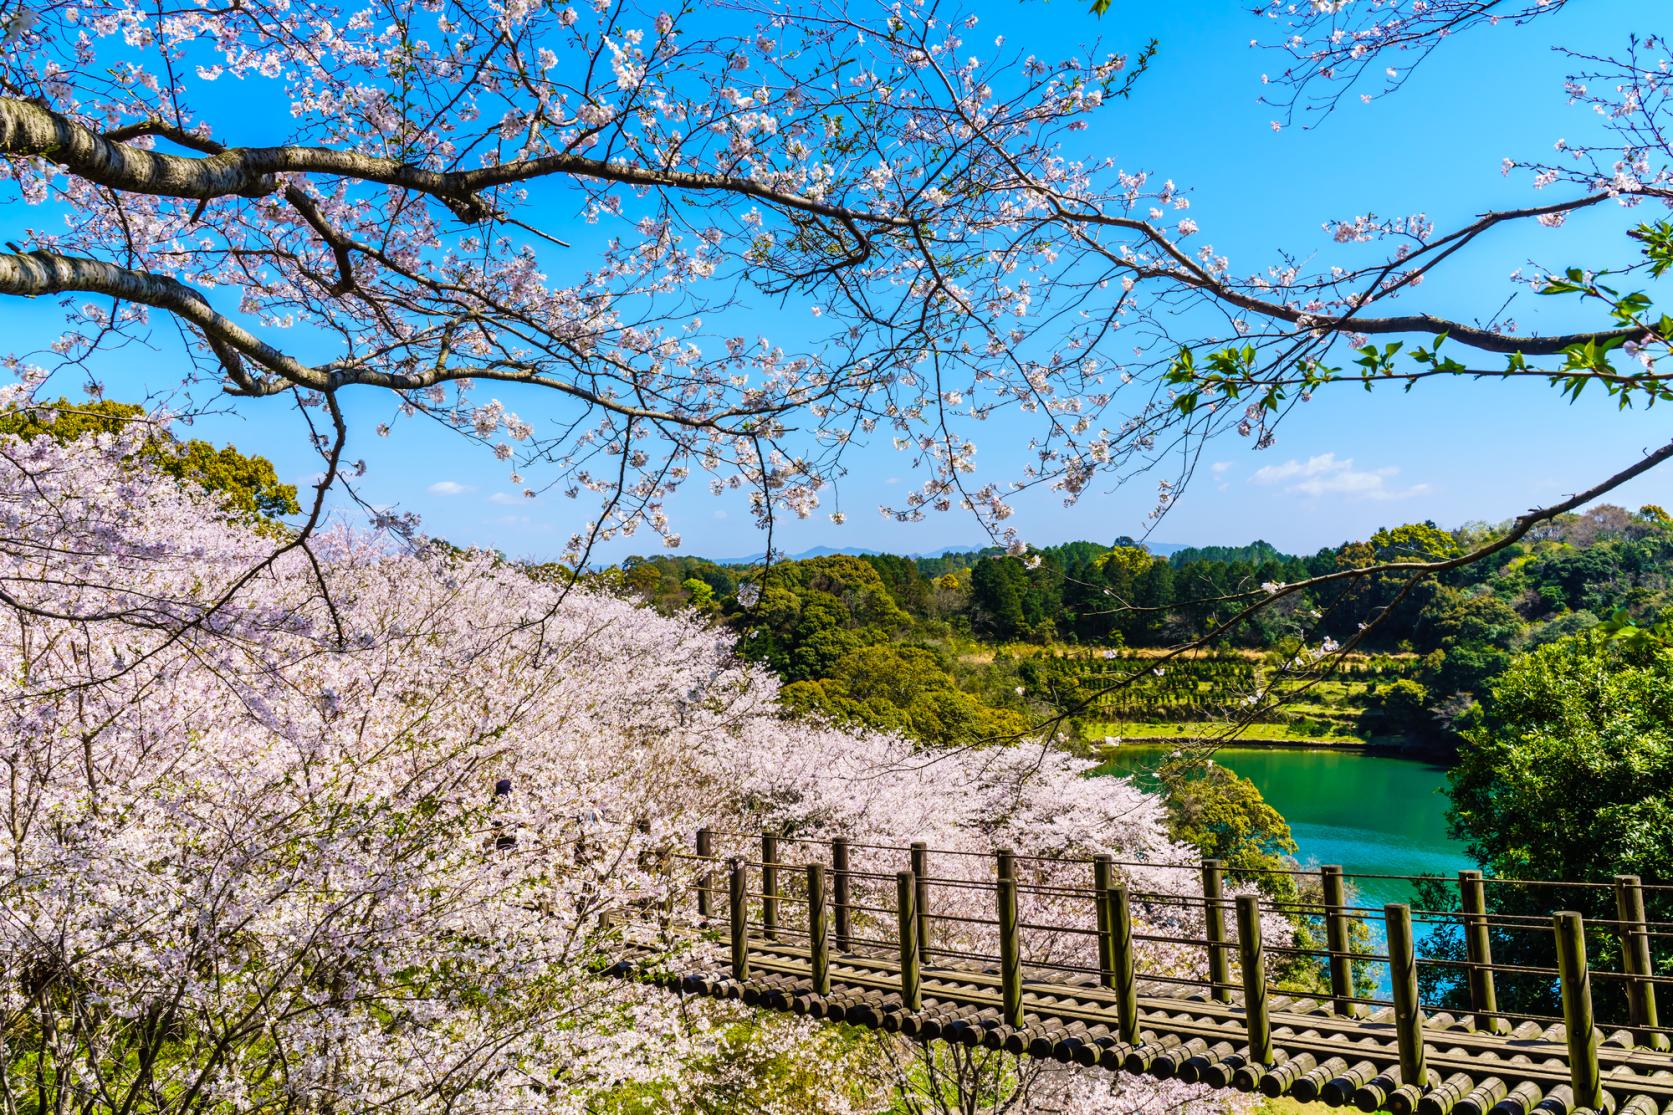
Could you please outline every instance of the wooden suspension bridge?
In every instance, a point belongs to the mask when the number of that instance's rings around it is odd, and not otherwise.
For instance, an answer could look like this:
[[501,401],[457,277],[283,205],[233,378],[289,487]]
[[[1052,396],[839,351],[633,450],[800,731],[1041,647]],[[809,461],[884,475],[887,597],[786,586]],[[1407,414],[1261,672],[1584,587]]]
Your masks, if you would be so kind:
[[[1408,877],[1345,875],[1337,866],[1297,873],[1308,899],[1284,904],[1228,889],[1223,864],[1124,863],[1103,855],[1080,861],[950,851],[703,830],[693,852],[674,855],[692,869],[653,918],[658,937],[612,971],[671,989],[934,1040],[1337,1106],[1439,1115],[1613,1112],[1619,1115],[1673,1115],[1673,1031],[1659,1022],[1656,989],[1673,978],[1657,974],[1654,942],[1673,937],[1673,923],[1648,920],[1645,896],[1673,892],[1624,875],[1609,883],[1514,883],[1463,871],[1456,880],[1456,909],[1432,911],[1395,903],[1376,909],[1352,905],[1355,882]],[[1507,887],[1549,887],[1557,897],[1613,907],[1613,919],[1556,908],[1547,916],[1494,912],[1488,894]],[[1531,932],[1550,934],[1557,966],[1494,963],[1493,941]],[[1561,1016],[1501,1011],[1495,985],[1501,975],[1560,1003]],[[1274,912],[1305,918],[1323,929],[1319,948],[1272,932]],[[1464,957],[1421,956],[1421,927],[1462,936]],[[1438,975],[1467,991],[1468,1007],[1440,1010],[1422,996]],[[1317,990],[1302,994],[1280,985],[1274,972],[1299,961],[1314,965]],[[1594,1013],[1593,986],[1613,982],[1625,1016],[1617,1026]],[[1165,870],[1191,872],[1191,885],[1145,890],[1131,884]],[[1588,942],[1619,958],[1618,971],[1588,966]],[[1168,928],[1143,933],[1161,914],[1174,917]]]

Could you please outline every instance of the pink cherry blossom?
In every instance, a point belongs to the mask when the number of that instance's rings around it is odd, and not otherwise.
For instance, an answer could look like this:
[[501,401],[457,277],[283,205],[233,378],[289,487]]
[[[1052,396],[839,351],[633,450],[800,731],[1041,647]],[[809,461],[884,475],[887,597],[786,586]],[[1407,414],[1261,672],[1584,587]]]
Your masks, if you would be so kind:
[[[292,545],[126,456],[145,431],[127,437],[0,444],[0,637],[7,648],[0,755],[11,790],[0,804],[2,1003],[9,1017],[53,1020],[8,1028],[7,1042],[45,1041],[57,1090],[188,1094],[229,1110],[281,1103],[344,1109],[581,1112],[625,1082],[718,1088],[757,1057],[792,1056],[873,1081],[871,1110],[910,1080],[889,1068],[911,1050],[882,1035],[858,1046],[833,1044],[810,1023],[759,1018],[742,1050],[725,1036],[740,1009],[691,1003],[589,973],[620,945],[613,923],[656,924],[665,898],[686,923],[695,866],[682,858],[699,826],[810,839],[845,833],[868,842],[1079,857],[1098,849],[1153,866],[1126,869],[1135,889],[1172,895],[1190,890],[1189,852],[1164,838],[1161,804],[1123,779],[1086,779],[1082,764],[1033,745],[930,756],[900,738],[785,719],[774,678],[734,655],[729,636],[694,618],[668,618],[614,597],[539,579],[501,560],[332,527]],[[1028,1063],[1017,1082],[1065,1110],[1133,1110],[1198,1102],[1192,1090]],[[161,1010],[176,1044],[144,1074],[135,1070]],[[1085,939],[1040,937],[1029,946],[1039,958],[1084,956]],[[1190,929],[1190,910],[1161,904],[1141,911],[1148,925]],[[1145,960],[1157,969],[1194,970],[1193,951],[1157,946]],[[986,858],[947,856],[949,875],[988,871]],[[1085,865],[1039,863],[1038,878],[1077,877]],[[1087,916],[1042,896],[1041,917]],[[849,1101],[835,1090],[810,1101],[837,1112]],[[33,405],[15,389],[4,405]]]

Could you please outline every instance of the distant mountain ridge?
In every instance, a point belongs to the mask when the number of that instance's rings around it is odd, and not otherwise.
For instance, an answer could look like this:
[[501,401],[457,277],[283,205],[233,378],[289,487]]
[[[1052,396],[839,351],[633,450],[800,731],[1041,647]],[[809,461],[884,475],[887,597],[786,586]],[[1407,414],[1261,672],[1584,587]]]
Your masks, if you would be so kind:
[[[937,558],[950,554],[979,554],[987,552],[997,552],[998,548],[989,543],[960,546],[950,545],[932,550],[902,553],[874,548],[815,546],[793,554],[782,554],[776,559],[782,561],[803,560],[827,556],[882,556],[889,555],[915,559]],[[1194,548],[1183,544],[1160,542],[1144,543],[1144,547],[1159,557],[1167,557],[1177,552]],[[759,563],[765,559],[764,552],[747,556],[731,558],[703,558],[719,565],[743,565]]]

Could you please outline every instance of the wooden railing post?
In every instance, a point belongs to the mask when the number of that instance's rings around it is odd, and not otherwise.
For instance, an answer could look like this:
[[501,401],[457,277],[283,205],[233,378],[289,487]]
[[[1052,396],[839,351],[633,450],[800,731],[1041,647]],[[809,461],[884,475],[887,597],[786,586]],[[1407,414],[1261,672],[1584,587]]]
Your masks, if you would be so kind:
[[921,1010],[920,971],[920,956],[918,940],[919,923],[916,908],[916,877],[912,871],[897,872],[897,902],[900,970],[900,993],[907,1010]]
[[1414,1084],[1421,1088],[1427,1083],[1426,1051],[1423,1030],[1423,1017],[1420,1004],[1418,974],[1410,907],[1404,904],[1387,904],[1384,909],[1395,1025],[1402,1082]]
[[1017,884],[1014,853],[1003,849],[996,855],[998,874],[996,890],[999,931],[999,947],[1003,1021],[1015,1029],[1023,1026],[1023,1009],[1021,983],[1021,947]]
[[1321,881],[1330,975],[1334,1013],[1341,1016],[1356,1016],[1362,1012],[1354,1001],[1353,966],[1349,917],[1346,913],[1346,888],[1342,868],[1338,865],[1326,865],[1321,868]]
[[831,841],[833,887],[833,905],[835,945],[838,951],[844,953],[851,951],[851,893],[849,847],[847,839],[838,837]]
[[1097,952],[1100,972],[1100,985],[1106,988],[1115,988],[1114,970],[1115,966],[1109,911],[1109,894],[1113,881],[1113,862],[1109,854],[1099,854],[1094,857],[1094,895],[1098,948]]
[[1009,849],[1000,849],[995,852],[997,878],[1003,880],[1008,878],[1015,883],[1016,875],[1015,852]]
[[732,977],[740,981],[747,980],[749,973],[748,923],[748,876],[746,863],[740,859],[733,859],[730,866],[730,900],[729,911],[731,938]]
[[763,937],[769,941],[776,941],[778,934],[778,915],[779,909],[778,868],[779,843],[777,834],[764,832],[761,839],[762,857],[762,921]]
[[1491,942],[1486,914],[1485,892],[1482,874],[1477,870],[1459,871],[1459,884],[1467,958],[1470,964],[1469,975],[1470,996],[1477,1029],[1492,1033],[1507,1033],[1510,1028],[1508,1020],[1498,1016],[1495,984],[1492,968]]
[[1128,888],[1124,884],[1106,888],[1101,891],[1103,919],[1109,926],[1108,938],[1110,946],[1109,985],[1116,993],[1117,1031],[1119,1039],[1134,1046],[1140,1043],[1135,957],[1133,947],[1130,902]]
[[1553,920],[1574,1106],[1599,1110],[1604,1105],[1599,1062],[1599,1040],[1594,1021],[1583,919],[1578,912],[1566,911],[1553,914]]
[[1263,1065],[1269,1065],[1275,1062],[1271,1038],[1261,933],[1260,899],[1255,895],[1240,895],[1236,901],[1239,952],[1244,993],[1244,1007],[1250,1059]]
[[1232,990],[1230,982],[1230,958],[1228,954],[1227,933],[1224,915],[1225,905],[1223,890],[1223,862],[1217,859],[1205,859],[1202,863],[1202,886],[1205,903],[1204,912],[1209,980],[1212,986],[1211,997],[1216,1001],[1227,1003],[1232,1002]]
[[[1641,880],[1637,875],[1617,875],[1613,881],[1624,972],[1630,977],[1653,977],[1654,973]],[[1637,1030],[1636,1039],[1640,1044],[1662,1051],[1669,1049],[1668,1035],[1658,1032],[1659,1018],[1654,983],[1647,979],[1631,978],[1626,982],[1630,1021]]]
[[810,962],[810,975],[815,993],[827,996],[830,992],[828,930],[829,926],[825,902],[825,886],[826,870],[825,865],[815,863],[806,865]]
[[705,919],[713,916],[714,901],[713,888],[714,883],[712,871],[708,865],[713,860],[713,841],[712,832],[706,828],[698,830],[696,838],[696,854],[705,861],[705,867],[698,881],[698,915]]
[[929,894],[929,867],[927,857],[927,845],[922,842],[913,842],[910,847],[910,866],[916,882],[915,901],[918,921],[917,938],[920,963],[927,965],[930,935]]

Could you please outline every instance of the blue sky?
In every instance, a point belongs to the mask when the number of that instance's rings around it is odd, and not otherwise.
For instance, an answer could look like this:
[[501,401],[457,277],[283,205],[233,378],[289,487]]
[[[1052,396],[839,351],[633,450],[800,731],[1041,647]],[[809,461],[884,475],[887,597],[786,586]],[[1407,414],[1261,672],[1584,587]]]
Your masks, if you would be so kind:
[[[1278,248],[1326,249],[1319,226],[1327,218],[1426,212],[1441,229],[1488,208],[1528,201],[1527,182],[1500,175],[1503,157],[1541,158],[1559,137],[1580,137],[1594,127],[1587,110],[1567,105],[1553,42],[1602,51],[1618,50],[1630,29],[1645,31],[1655,3],[1595,0],[1526,27],[1472,35],[1437,53],[1398,96],[1364,106],[1352,99],[1316,130],[1271,130],[1272,109],[1257,103],[1262,70],[1281,66],[1280,55],[1247,45],[1274,29],[1236,2],[1144,4],[1121,0],[1099,21],[1081,0],[997,1],[976,6],[984,20],[973,40],[1001,33],[1051,56],[1067,43],[1101,37],[1113,48],[1135,50],[1154,35],[1161,51],[1130,103],[1111,112],[1090,142],[1129,169],[1145,169],[1189,187],[1200,233],[1243,274],[1275,261]],[[1543,385],[1462,382],[1367,394],[1353,387],[1323,392],[1285,420],[1275,445],[1259,453],[1235,436],[1210,445],[1197,476],[1153,538],[1182,544],[1240,543],[1260,536],[1289,551],[1311,551],[1395,522],[1498,520],[1596,481],[1669,437],[1657,412],[1621,412],[1600,393],[1568,405]],[[431,533],[528,557],[551,557],[586,518],[587,505],[553,496],[528,501],[515,494],[502,464],[450,434],[410,424],[386,441],[372,435],[390,402],[368,391],[347,404],[358,429],[349,454],[371,465],[362,489],[372,500],[419,513]],[[854,456],[839,491],[844,527],[824,518],[781,523],[777,543],[790,553],[819,544],[922,552],[985,541],[975,522],[956,512],[904,527],[875,513],[917,480],[884,439]],[[1493,233],[1414,301],[1459,318],[1489,314],[1512,290],[1507,275],[1524,264],[1593,264],[1619,256],[1621,213],[1601,212],[1573,218],[1563,230],[1529,228]],[[1049,493],[1020,498],[1015,522],[1025,539],[1041,543],[1142,533],[1155,488],[1144,481],[1124,490],[1095,489],[1070,510]],[[197,433],[270,456],[289,480],[303,480],[315,470],[297,418],[276,400],[200,423]],[[762,545],[741,504],[699,493],[670,505],[687,552],[724,557],[758,552]],[[135,397],[129,385],[169,383],[172,349],[152,355],[129,350],[100,369],[112,397]],[[1000,474],[1027,433],[992,423],[978,459]],[[1652,474],[1619,493],[1619,503],[1673,502],[1673,473]],[[1515,315],[1524,327],[1554,324],[1561,310],[1523,291]],[[9,307],[6,320],[21,333],[49,328],[49,306]],[[643,535],[601,553],[613,559],[658,545]]]

